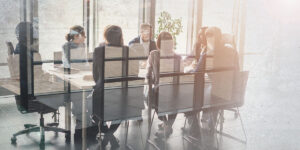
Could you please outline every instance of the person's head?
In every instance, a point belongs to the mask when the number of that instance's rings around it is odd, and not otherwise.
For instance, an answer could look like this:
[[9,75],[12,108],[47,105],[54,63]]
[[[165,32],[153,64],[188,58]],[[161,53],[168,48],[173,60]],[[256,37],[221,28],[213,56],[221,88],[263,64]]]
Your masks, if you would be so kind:
[[174,44],[172,35],[168,32],[163,31],[163,32],[160,33],[157,38],[157,48],[163,52],[164,53],[169,53],[173,51],[173,48]]
[[70,32],[65,36],[67,37],[65,37],[67,41],[73,41],[75,43],[84,43],[86,37],[85,33],[84,28],[78,25],[76,25],[70,28]]
[[222,34],[221,29],[220,29],[217,27],[211,27],[207,28],[207,29],[205,33],[207,42],[207,48],[210,50],[215,50],[222,46]]
[[[27,35],[29,32],[30,37],[33,37],[33,27],[32,23],[28,22],[20,22],[16,27],[15,32],[17,39],[20,43],[22,43],[26,42],[26,38],[28,38]],[[31,42],[33,42],[32,40]]]
[[105,40],[105,44],[108,44],[114,46],[123,46],[123,37],[122,30],[119,26],[113,25],[110,25],[106,26],[106,27],[104,31],[104,35],[103,35]]
[[151,25],[147,23],[144,23],[140,25],[140,34],[141,38],[144,42],[148,42],[151,38],[151,35],[152,29]]

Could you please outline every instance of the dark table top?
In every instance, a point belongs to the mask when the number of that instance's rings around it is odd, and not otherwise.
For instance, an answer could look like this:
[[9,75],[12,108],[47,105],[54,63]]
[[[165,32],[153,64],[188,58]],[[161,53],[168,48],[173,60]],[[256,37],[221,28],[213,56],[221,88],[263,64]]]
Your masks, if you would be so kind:
[[[205,86],[203,99],[198,99],[194,101],[194,95],[193,97],[194,92],[198,92],[194,90],[194,84],[190,83],[188,84],[181,84],[177,85],[173,84],[160,85],[159,88],[159,96],[157,109],[158,115],[171,114],[173,114],[183,112],[199,111],[205,109],[222,109],[231,108],[235,107],[238,102],[237,101],[227,100],[211,95],[211,84],[206,84]],[[201,102],[199,101],[203,101],[203,106],[201,106]]]
[[[173,84],[161,85],[159,88],[159,95],[158,106],[157,111],[159,115],[184,112],[199,111],[204,109],[219,108],[230,108],[234,107],[237,102],[225,100],[211,96],[210,91],[211,85],[206,84],[205,88],[205,92],[203,106],[201,106],[199,102],[201,99],[197,101],[193,101],[194,84],[189,83],[187,84],[181,84],[177,85]],[[140,86],[138,87],[131,87],[126,90],[119,88],[109,89],[105,89],[104,114],[104,120],[107,121],[122,120],[141,119],[141,112],[144,108],[144,97],[143,93],[144,87]],[[64,105],[64,100],[69,94],[52,94],[50,95],[37,96],[37,100],[46,105],[54,109]],[[72,102],[72,113],[82,115],[82,92],[76,92],[69,95]],[[87,103],[88,116],[92,111],[92,97],[86,99]],[[90,91],[86,92],[86,96],[90,95]]]

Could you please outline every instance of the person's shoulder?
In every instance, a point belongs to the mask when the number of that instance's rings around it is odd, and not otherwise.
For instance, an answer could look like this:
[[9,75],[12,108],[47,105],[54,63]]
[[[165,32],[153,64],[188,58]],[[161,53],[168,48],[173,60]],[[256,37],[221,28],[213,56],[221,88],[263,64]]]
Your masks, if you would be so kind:
[[94,54],[98,53],[102,51],[104,51],[105,47],[105,44],[104,43],[100,43],[99,46],[94,49]]
[[69,46],[70,42],[65,42],[62,47],[64,49],[65,49]]
[[129,46],[130,45],[134,43],[139,43],[140,42],[139,39],[140,41],[140,36],[139,36],[137,37],[136,37],[129,42]]

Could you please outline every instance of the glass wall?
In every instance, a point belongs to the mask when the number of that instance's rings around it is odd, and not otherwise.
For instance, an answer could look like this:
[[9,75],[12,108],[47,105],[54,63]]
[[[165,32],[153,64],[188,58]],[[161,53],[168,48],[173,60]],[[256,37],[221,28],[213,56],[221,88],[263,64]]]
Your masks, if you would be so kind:
[[[160,24],[162,24],[162,26],[168,26],[164,28],[161,30],[170,31],[175,31],[178,26],[180,31],[178,35],[176,35],[176,52],[182,54],[184,54],[190,50],[187,50],[188,46],[188,40],[187,42],[189,29],[188,23],[190,18],[189,15],[192,8],[193,0],[158,0],[156,1],[155,20],[155,34],[157,35],[159,31]],[[165,20],[168,23],[161,23],[159,22],[160,18],[162,18],[167,14],[171,17]],[[179,19],[176,24],[176,19]],[[175,28],[170,27],[175,25]],[[178,22],[180,22],[180,25],[178,25]]]
[[237,0],[216,0],[212,1],[208,0],[204,0],[203,3],[203,12],[202,21],[203,26],[214,26],[219,27],[222,31],[224,33],[233,33],[234,23],[233,25],[234,14],[235,16],[234,11],[235,3],[237,3]]
[[11,52],[13,52],[17,45],[18,41],[15,30],[17,26],[20,22],[21,21],[20,12],[21,8],[20,7],[20,1],[16,0],[4,1],[6,0],[1,0],[0,3],[1,8],[0,11],[0,25],[1,23],[0,30],[0,96],[4,96],[16,94],[19,94],[19,84],[18,80],[19,74],[18,60],[18,56],[14,56]]
[[127,0],[99,0],[99,6],[98,10],[99,14],[99,41],[102,42],[104,41],[103,37],[103,33],[104,29],[107,25],[117,25],[121,27],[123,32],[124,44],[126,45],[133,39],[138,36],[139,22],[139,1]]
[[[63,77],[64,71],[62,62],[53,62],[53,60],[57,61],[61,61],[65,55],[64,54],[64,47],[68,46],[67,42],[66,35],[71,32],[70,27],[77,25],[84,27],[83,16],[84,12],[83,1],[81,0],[75,0],[71,1],[65,0],[38,0],[35,6],[33,19],[33,25],[38,26],[36,30],[38,30],[38,35],[36,36],[38,45],[36,48],[38,53],[34,53],[34,62],[36,63],[34,66],[34,84],[35,94],[40,94],[51,93],[55,92],[64,91],[64,82]],[[71,89],[76,89],[73,85]]]

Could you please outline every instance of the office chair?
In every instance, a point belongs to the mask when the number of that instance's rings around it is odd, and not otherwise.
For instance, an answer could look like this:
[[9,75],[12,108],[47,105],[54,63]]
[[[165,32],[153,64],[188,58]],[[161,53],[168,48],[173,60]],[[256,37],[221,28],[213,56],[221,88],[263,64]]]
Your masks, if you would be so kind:
[[[244,100],[248,78],[249,72],[247,71],[241,71],[236,78],[235,81],[233,90],[232,101],[234,101],[234,105],[230,106],[228,106],[224,109],[219,111],[219,117],[217,123],[215,127],[217,132],[221,135],[223,135],[237,140],[241,142],[246,144],[247,142],[247,138],[243,122],[239,111],[239,107],[242,107],[244,104]],[[224,117],[224,110],[228,110],[230,109],[235,109],[237,114],[237,116],[240,120],[240,121],[245,138],[245,141],[244,141],[225,133],[223,133],[223,124],[225,120]],[[220,129],[218,132],[217,127],[219,123],[220,127]]]
[[[43,143],[45,139],[44,134],[45,131],[51,131],[56,132],[56,137],[58,132],[65,133],[66,141],[69,142],[70,140],[70,131],[60,128],[56,127],[59,125],[59,118],[58,120],[59,115],[58,108],[53,108],[42,103],[38,100],[44,98],[48,100],[52,100],[50,99],[54,97],[48,96],[41,96],[36,99],[32,100],[29,100],[28,109],[26,109],[21,105],[21,101],[20,96],[16,96],[16,104],[19,111],[23,114],[32,113],[36,112],[40,114],[40,123],[39,125],[29,124],[24,124],[25,129],[20,131],[19,131],[12,136],[11,141],[12,144],[16,144],[17,138],[17,136],[24,134],[28,134],[32,132],[40,132],[41,138],[41,143]],[[44,124],[44,117],[42,116],[49,113],[54,113],[53,117],[54,119],[54,123]]]
[[[222,40],[224,44],[230,46],[235,49],[236,49],[236,46],[235,39],[234,35],[227,33],[223,33],[222,36]],[[237,119],[239,114],[238,115],[238,110],[234,108],[230,108],[225,110],[230,111],[234,113],[234,118]]]

